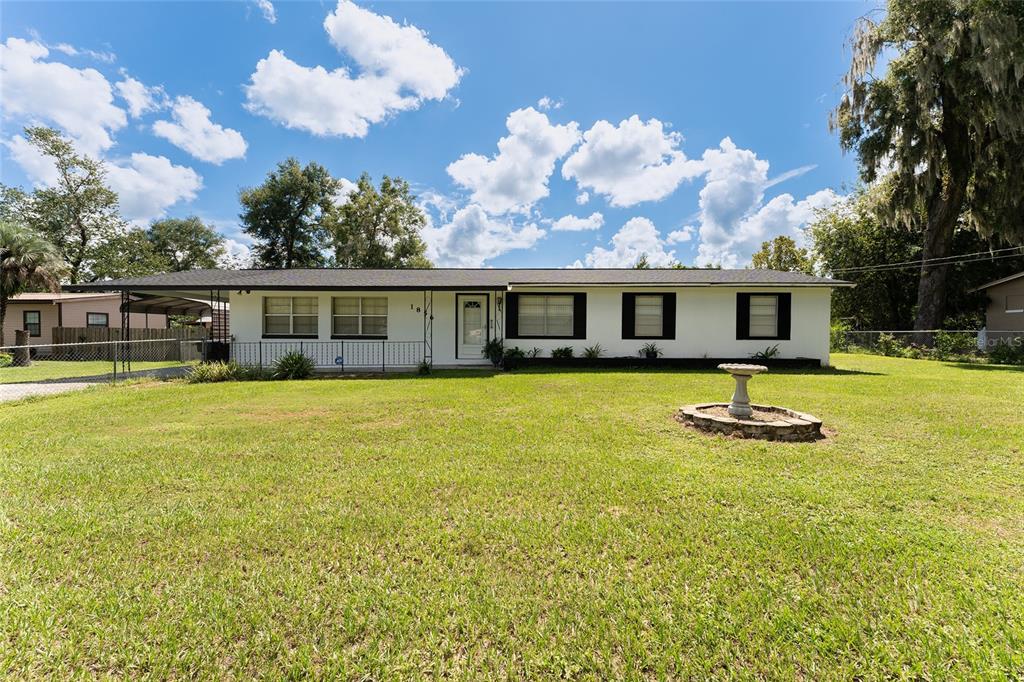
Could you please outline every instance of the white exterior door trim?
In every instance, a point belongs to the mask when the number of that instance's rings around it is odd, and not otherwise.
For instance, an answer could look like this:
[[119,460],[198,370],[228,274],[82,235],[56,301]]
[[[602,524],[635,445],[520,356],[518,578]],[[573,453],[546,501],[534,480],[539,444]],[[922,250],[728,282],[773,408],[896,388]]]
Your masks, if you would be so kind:
[[483,360],[482,350],[490,337],[490,295],[486,293],[457,293],[455,297],[456,307],[456,322],[455,355],[456,359],[468,359]]

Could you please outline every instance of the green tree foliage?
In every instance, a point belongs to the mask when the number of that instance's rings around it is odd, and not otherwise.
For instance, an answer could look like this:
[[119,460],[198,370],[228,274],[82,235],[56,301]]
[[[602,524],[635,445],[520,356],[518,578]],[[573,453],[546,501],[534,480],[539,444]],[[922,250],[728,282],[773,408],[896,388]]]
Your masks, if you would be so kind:
[[253,255],[256,266],[273,269],[322,266],[325,262],[324,250],[327,245],[328,229],[336,223],[336,196],[341,185],[322,165],[312,162],[302,167],[296,159],[288,158],[269,173],[263,184],[240,191],[241,217],[244,232],[254,239]]
[[[878,185],[868,191],[858,190],[843,202],[820,214],[808,228],[813,254],[821,272],[856,284],[855,288],[838,288],[833,295],[832,313],[835,319],[848,320],[859,329],[904,330],[913,326],[917,301],[916,286],[919,274],[915,266],[888,268],[889,264],[920,261],[922,250],[922,227],[909,227],[903,223],[882,219],[876,203],[887,200],[885,185]],[[951,289],[945,318],[940,321],[943,328],[974,328],[983,323],[985,294],[971,290],[987,282],[1020,270],[1020,262],[1015,259],[984,259],[949,265],[951,281],[957,284]],[[955,253],[980,253],[990,248],[986,238],[963,222],[954,230],[953,247]]]
[[752,264],[755,269],[763,269],[798,272],[813,274],[814,268],[814,263],[807,249],[798,247],[793,239],[781,234],[770,241],[763,242],[759,251],[752,255]]
[[101,162],[76,152],[71,142],[54,129],[42,127],[32,127],[25,130],[25,138],[54,163],[57,180],[53,185],[35,190],[19,209],[25,222],[44,236],[55,246],[67,266],[67,277],[71,283],[95,280],[97,276],[93,271],[102,244],[125,229],[125,224],[119,213],[118,196],[106,185],[104,168]]
[[217,268],[226,255],[224,237],[211,227],[206,225],[197,216],[190,216],[183,219],[168,218],[152,222],[146,232],[146,237],[155,252],[166,265],[164,269],[175,272],[196,269]]
[[158,252],[149,238],[146,230],[139,228],[130,228],[112,235],[98,245],[95,251],[95,262],[92,269],[92,273],[95,279],[116,279],[128,277],[139,277],[169,271],[168,261]]
[[355,189],[337,211],[337,219],[331,230],[335,262],[338,267],[393,268],[432,267],[426,256],[426,246],[419,233],[427,223],[423,212],[416,204],[408,183],[400,178],[383,177],[379,189],[375,187],[369,175],[364,173],[360,178]]
[[[831,118],[844,148],[857,151],[863,180],[872,184],[883,169],[891,168],[893,192],[882,206],[886,217],[899,219],[921,235],[923,260],[953,255],[954,234],[959,224],[1016,242],[1024,238],[1024,214],[1020,197],[1024,196],[1024,58],[1024,2],[1013,0],[890,0],[882,20],[862,19],[854,30],[852,64],[845,79],[848,91]],[[922,266],[917,291],[916,329],[937,328],[943,320],[951,271],[948,266]],[[889,59],[884,77],[878,77],[875,66],[882,55]]]
[[60,279],[65,270],[65,265],[59,254],[52,244],[36,231],[18,224],[4,221],[0,223],[0,346],[5,345],[3,330],[9,300],[16,294],[32,289],[45,289],[56,291],[59,287]]
[[633,269],[651,269],[651,266],[648,257],[646,253],[642,253],[637,259],[633,265]]
[[28,209],[31,196],[19,187],[15,187],[4,185],[0,182],[0,221],[16,223],[24,223],[28,218]]

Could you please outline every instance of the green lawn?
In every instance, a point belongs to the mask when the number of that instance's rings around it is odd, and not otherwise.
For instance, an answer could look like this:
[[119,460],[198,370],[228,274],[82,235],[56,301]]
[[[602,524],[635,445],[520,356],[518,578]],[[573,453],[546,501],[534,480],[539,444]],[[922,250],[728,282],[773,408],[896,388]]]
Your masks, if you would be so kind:
[[773,372],[750,382],[754,400],[810,411],[837,433],[827,442],[776,444],[703,436],[671,419],[679,404],[729,397],[732,381],[721,372],[533,372],[376,379],[200,385],[148,382],[0,406],[0,677],[145,676],[159,677],[528,678],[1005,678],[1024,675],[1024,374],[1014,369],[840,354],[835,372]]
[[[65,361],[35,360],[29,367],[8,367],[0,368],[0,384],[28,382],[80,377],[110,375],[114,364],[110,361]],[[181,365],[179,361],[132,361],[132,371],[155,369]],[[121,367],[119,363],[116,371],[121,372]]]

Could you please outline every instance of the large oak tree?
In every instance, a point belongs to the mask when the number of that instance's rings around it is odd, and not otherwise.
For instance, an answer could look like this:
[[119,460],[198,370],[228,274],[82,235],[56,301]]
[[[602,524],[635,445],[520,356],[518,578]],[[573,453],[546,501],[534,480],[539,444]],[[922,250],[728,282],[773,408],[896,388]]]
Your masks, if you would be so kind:
[[363,173],[354,189],[337,211],[337,221],[331,230],[336,264],[341,267],[386,268],[431,267],[431,263],[426,257],[426,246],[419,233],[426,224],[425,214],[416,203],[408,183],[404,179],[384,176],[379,187],[375,187],[368,174]]
[[[863,18],[858,24],[852,38],[853,60],[845,81],[849,89],[831,119],[844,148],[857,151],[863,180],[871,184],[882,174],[891,174],[892,193],[882,208],[884,217],[919,229],[923,236],[916,308],[915,329],[936,329],[943,324],[951,268],[947,265],[929,265],[927,260],[952,256],[955,230],[960,220],[981,234],[1019,243],[1024,237],[1024,19],[1024,2],[1015,0],[891,0],[882,19]],[[880,59],[887,59],[884,76],[877,73]]]
[[332,176],[324,166],[314,162],[302,167],[296,159],[290,158],[278,164],[260,186],[244,189],[240,192],[241,218],[244,232],[254,239],[253,256],[255,266],[272,269],[284,269],[296,267],[319,267],[324,265],[329,226],[334,224],[340,182]]
[[[42,127],[32,127],[25,130],[25,138],[53,163],[56,171],[56,180],[53,184],[37,189],[29,197],[22,194],[23,202],[20,209],[23,221],[39,232],[53,244],[67,265],[67,279],[72,283],[95,280],[99,275],[94,269],[106,243],[125,232],[126,225],[120,214],[117,194],[107,186],[103,163],[77,152],[71,142],[54,129]],[[13,200],[18,191],[13,189],[9,194]]]

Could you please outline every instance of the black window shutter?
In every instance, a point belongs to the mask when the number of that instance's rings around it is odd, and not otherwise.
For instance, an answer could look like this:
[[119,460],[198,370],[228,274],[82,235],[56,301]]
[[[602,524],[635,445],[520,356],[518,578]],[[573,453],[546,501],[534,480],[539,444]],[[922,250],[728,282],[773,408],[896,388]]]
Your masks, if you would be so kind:
[[750,318],[750,300],[751,294],[747,293],[737,293],[736,298],[736,336],[737,340],[745,340],[750,338],[749,326]]
[[573,294],[574,302],[574,322],[573,339],[585,339],[587,335],[586,312],[586,293],[577,293]]
[[635,307],[636,293],[622,293],[622,330],[621,339],[635,339]]
[[518,313],[519,293],[508,293],[505,296],[505,334],[506,338],[518,338]]
[[663,330],[662,339],[673,340],[676,338],[676,293],[667,293],[663,295]]
[[792,293],[784,293],[778,295],[777,339],[782,340],[790,340],[791,336],[792,298]]

